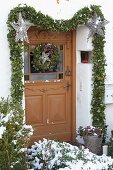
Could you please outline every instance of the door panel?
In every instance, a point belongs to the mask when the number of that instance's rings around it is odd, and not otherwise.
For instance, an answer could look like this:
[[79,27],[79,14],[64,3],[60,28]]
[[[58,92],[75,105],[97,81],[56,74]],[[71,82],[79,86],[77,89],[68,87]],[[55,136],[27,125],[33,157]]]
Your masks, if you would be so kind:
[[66,123],[66,116],[67,118],[66,113],[66,98],[65,94],[50,94],[48,95],[47,96],[47,103],[48,119],[48,123],[51,124],[57,124]]
[[33,124],[31,125],[35,124],[39,125],[43,125],[43,116],[44,112],[43,107],[43,96],[39,95],[35,96],[29,96],[27,97],[26,95],[26,120],[28,124]]
[[[32,28],[28,33],[30,43],[28,45],[29,49],[27,53],[25,53],[25,63],[27,60],[27,62],[29,66],[24,65],[27,69],[27,71],[25,71],[25,103],[26,119],[26,123],[32,125],[34,129],[34,133],[32,137],[31,142],[44,138],[54,139],[66,141],[71,141],[72,139],[72,76],[71,72],[72,68],[71,62],[72,64],[72,33],[70,32],[64,33],[52,32],[42,31],[42,32],[36,29]],[[56,66],[57,70],[46,71],[44,72],[40,70],[38,71],[33,71],[33,69],[31,69],[31,65],[30,61],[31,59],[31,55],[30,50],[36,46],[37,44],[41,44],[42,43],[50,43],[54,44],[60,49],[61,63]]]

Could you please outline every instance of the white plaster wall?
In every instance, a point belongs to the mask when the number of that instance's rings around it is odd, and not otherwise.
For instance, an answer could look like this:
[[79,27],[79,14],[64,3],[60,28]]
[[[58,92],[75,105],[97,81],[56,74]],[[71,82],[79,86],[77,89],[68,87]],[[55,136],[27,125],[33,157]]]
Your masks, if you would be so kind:
[[91,93],[91,82],[92,68],[92,64],[84,64],[82,63],[80,64],[81,63],[77,64],[77,109],[76,107],[77,112],[76,119],[77,125],[76,127],[78,130],[79,126],[83,126],[84,127],[88,125],[91,125],[92,124],[90,110]]
[[[77,30],[76,34],[77,32],[76,39],[77,42],[76,47],[77,51],[92,51],[93,47],[92,46],[92,37],[88,39],[87,38],[89,33],[89,29],[85,26],[80,26]],[[80,63],[79,58],[78,56],[77,59],[77,63]]]
[[90,111],[91,105],[90,106],[91,98],[91,86],[92,68],[92,64],[90,63],[81,63],[81,51],[92,51],[93,47],[92,46],[92,39],[91,37],[88,41],[87,39],[89,31],[87,27],[85,26],[81,26],[77,29],[76,42],[77,42],[76,47],[76,54],[77,62],[76,69],[77,75],[76,73],[77,81],[77,89],[76,87],[77,94],[77,98],[76,103],[77,101],[76,114],[76,120],[77,124],[76,129],[78,129],[80,125],[81,126],[86,127],[84,126],[90,125],[92,124]]
[[[102,5],[101,6],[102,12],[103,12],[106,19],[110,21],[110,23],[106,25],[106,38],[105,53],[108,66],[106,68],[107,79],[106,80],[106,84],[113,84],[113,54],[113,12],[111,2],[111,0],[106,0],[108,1],[102,0],[97,0],[99,1],[91,0],[70,0],[68,1],[64,0],[60,0],[60,4],[58,5],[55,0],[4,0],[0,5],[0,27],[1,25],[0,32],[0,55],[1,59],[0,64],[0,97],[7,97],[10,93],[10,82],[11,70],[9,56],[10,58],[7,37],[7,26],[6,24],[8,15],[10,12],[10,10],[17,6],[19,4],[26,4],[34,7],[37,11],[41,11],[42,13],[47,14],[51,16],[55,19],[64,19],[71,18],[77,11],[85,6],[90,6],[90,4]],[[92,50],[91,41],[91,39],[87,42],[88,29],[86,27],[82,26],[77,30],[77,65],[79,62],[79,51],[82,50]],[[107,124],[109,124],[109,130],[113,128],[112,122],[113,118],[113,104],[108,104],[106,107],[106,116]],[[79,118],[79,120],[83,120],[82,119],[82,108],[84,112],[90,116],[89,113],[89,100],[87,100],[88,106],[88,107],[82,107],[80,112],[78,108],[79,105],[77,105],[77,115]],[[77,120],[77,126],[82,123]],[[90,88],[89,84],[87,84],[87,88]],[[90,98],[90,96],[92,94],[88,94]],[[89,122],[87,123],[90,123],[90,119],[89,117]]]

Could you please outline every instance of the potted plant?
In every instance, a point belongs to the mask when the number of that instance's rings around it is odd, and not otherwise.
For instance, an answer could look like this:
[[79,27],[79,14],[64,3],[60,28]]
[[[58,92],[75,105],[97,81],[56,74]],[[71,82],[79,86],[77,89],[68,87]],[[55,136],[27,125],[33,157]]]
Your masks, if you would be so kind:
[[97,154],[101,154],[102,148],[102,144],[103,132],[101,128],[92,126],[88,126],[84,128],[81,126],[80,126],[78,130],[78,134],[82,137],[83,137],[85,147],[89,149],[89,151],[91,151],[93,153]]

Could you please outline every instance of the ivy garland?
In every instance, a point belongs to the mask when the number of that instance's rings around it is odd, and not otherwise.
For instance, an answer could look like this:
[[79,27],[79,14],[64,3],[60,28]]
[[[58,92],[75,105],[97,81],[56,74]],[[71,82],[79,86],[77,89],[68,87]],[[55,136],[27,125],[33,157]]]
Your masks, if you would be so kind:
[[101,127],[103,129],[104,133],[103,140],[105,140],[106,132],[106,128],[105,113],[104,114],[105,108],[104,98],[105,94],[105,76],[106,78],[105,70],[106,62],[104,52],[104,47],[105,41],[98,35],[94,35],[93,40],[93,48],[94,46],[92,59],[93,61],[93,68],[92,72],[93,82],[92,100],[91,105],[92,121],[93,125],[97,127]]
[[[15,42],[15,31],[12,27],[10,23],[15,22],[17,22],[18,18],[18,13],[20,12],[22,13],[22,17],[26,20],[28,20],[39,28],[43,28],[52,31],[67,31],[75,29],[80,25],[83,25],[87,23],[93,16],[95,12],[99,18],[104,18],[99,6],[93,5],[89,8],[85,7],[77,12],[70,20],[54,20],[50,17],[48,15],[44,15],[40,12],[37,13],[35,9],[32,7],[26,5],[22,7],[19,5],[10,11],[10,14],[9,14],[7,23],[9,32],[8,31],[7,38],[8,38],[11,57],[10,56],[12,69],[11,86],[11,95],[14,102],[18,102],[22,103],[23,93],[23,88],[24,88],[22,80],[23,76],[22,70],[23,68],[22,54],[23,50],[23,44],[19,42]],[[106,66],[104,51],[104,43],[105,45],[104,37],[102,37],[97,34],[93,35],[93,39],[92,43],[94,48],[93,51],[93,58],[92,56],[93,62],[93,87],[92,94],[91,111],[92,115],[93,125],[96,126],[100,127],[104,129],[105,127],[105,112],[104,114],[105,108],[104,100],[105,86],[104,82],[105,80],[105,64]]]

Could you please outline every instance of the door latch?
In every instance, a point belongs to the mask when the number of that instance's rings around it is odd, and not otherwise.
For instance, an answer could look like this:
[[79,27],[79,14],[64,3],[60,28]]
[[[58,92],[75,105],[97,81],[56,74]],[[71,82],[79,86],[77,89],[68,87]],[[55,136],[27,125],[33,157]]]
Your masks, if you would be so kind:
[[71,76],[71,69],[70,71],[69,67],[68,65],[65,72],[65,76]]
[[69,87],[71,86],[68,81],[64,87],[66,90],[67,91],[69,91]]
[[49,124],[49,119],[47,119],[46,123]]

